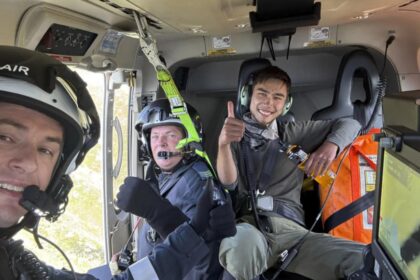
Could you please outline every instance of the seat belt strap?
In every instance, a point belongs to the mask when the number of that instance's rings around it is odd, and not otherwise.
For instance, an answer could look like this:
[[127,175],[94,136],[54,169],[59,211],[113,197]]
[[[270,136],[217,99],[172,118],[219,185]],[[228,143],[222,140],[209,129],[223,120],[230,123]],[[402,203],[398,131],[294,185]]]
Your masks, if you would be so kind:
[[255,222],[257,229],[263,232],[270,231],[270,225],[264,222],[260,219],[257,207],[257,199],[256,194],[257,188],[257,184],[254,166],[253,167],[253,162],[250,158],[250,148],[244,140],[241,140],[239,147],[239,167],[241,172],[244,176],[246,181],[245,183],[248,188],[248,192],[250,197],[252,212]]
[[351,203],[329,216],[325,222],[324,227],[325,232],[328,232],[341,224],[351,218],[362,212],[370,207],[374,205],[374,199],[375,191],[367,192],[367,193]]
[[280,201],[278,201],[274,200],[274,212],[301,225],[302,227],[306,228],[304,217],[297,214],[297,213]]

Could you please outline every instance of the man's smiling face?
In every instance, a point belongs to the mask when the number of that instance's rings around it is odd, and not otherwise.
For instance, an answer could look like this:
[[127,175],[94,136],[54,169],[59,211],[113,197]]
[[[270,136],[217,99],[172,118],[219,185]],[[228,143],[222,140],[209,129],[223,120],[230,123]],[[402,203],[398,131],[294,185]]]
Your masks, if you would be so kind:
[[285,103],[287,99],[288,91],[286,84],[280,80],[276,79],[268,79],[268,80],[258,83],[254,85],[253,90],[250,106],[250,110],[253,118],[263,125],[269,125],[274,120],[282,114]]
[[59,123],[51,118],[37,111],[22,106],[9,103],[0,102],[0,227],[5,228],[17,223],[22,216],[26,213],[26,210],[20,206],[19,201],[22,196],[22,192],[26,186],[35,185],[42,190],[46,189],[50,181],[55,166],[60,155],[63,144],[63,129]]

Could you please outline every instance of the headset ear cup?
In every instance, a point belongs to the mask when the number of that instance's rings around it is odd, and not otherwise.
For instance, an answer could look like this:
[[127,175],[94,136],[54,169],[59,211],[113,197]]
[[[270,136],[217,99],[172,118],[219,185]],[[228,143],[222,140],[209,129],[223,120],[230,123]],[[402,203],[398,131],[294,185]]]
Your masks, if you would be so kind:
[[236,107],[236,112],[239,117],[242,117],[244,113],[245,113],[250,110],[250,104],[252,92],[252,84],[248,84],[250,83],[248,81],[242,88],[240,92],[240,98],[237,103]]
[[248,112],[250,110],[250,106],[252,95],[252,80],[250,84],[249,82],[246,87],[246,106]]
[[291,94],[289,92],[287,100],[283,108],[283,110],[282,115],[288,114],[287,113],[290,109],[292,105],[293,101],[293,98]]
[[150,160],[150,158],[147,147],[147,144],[142,141],[143,140],[138,140],[138,160],[141,161],[146,161]]
[[63,175],[60,179],[59,184],[61,187],[61,191],[59,195],[56,200],[57,200],[61,203],[65,202],[68,198],[68,195],[70,191],[73,187],[73,182],[70,176],[68,175]]
[[54,205],[55,209],[49,213],[47,214],[46,219],[52,222],[54,222],[64,211],[67,205],[68,201],[68,197],[69,193],[73,187],[73,182],[70,176],[68,175],[65,175],[61,176],[57,184],[56,192],[48,194],[54,203]]

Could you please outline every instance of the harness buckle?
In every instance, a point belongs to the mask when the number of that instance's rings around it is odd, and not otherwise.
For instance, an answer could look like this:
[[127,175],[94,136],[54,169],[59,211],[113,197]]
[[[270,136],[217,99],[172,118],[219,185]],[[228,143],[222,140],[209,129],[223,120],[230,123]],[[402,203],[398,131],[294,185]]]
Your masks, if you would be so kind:
[[256,195],[257,197],[261,196],[265,196],[263,195],[267,192],[265,190],[261,192],[258,188],[256,191]]
[[[274,200],[272,196],[258,196],[258,192],[257,195],[257,208],[264,211],[273,211],[274,209]],[[265,192],[266,191],[262,192],[265,193]]]
[[171,113],[175,116],[178,116],[182,114],[187,114],[188,112],[186,103],[184,102],[183,101],[180,96],[173,96],[169,98],[168,98],[170,105],[171,109]]

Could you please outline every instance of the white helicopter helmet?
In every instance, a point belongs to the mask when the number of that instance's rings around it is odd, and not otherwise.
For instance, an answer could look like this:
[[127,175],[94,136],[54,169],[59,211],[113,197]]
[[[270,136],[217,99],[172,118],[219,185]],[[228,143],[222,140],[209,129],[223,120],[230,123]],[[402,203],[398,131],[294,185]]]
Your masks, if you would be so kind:
[[[55,168],[49,185],[46,190],[50,202],[45,212],[45,217],[53,222],[63,212],[68,200],[68,194],[73,184],[68,175],[78,167],[87,153],[98,141],[100,129],[99,118],[95,106],[83,80],[74,72],[62,63],[45,54],[27,49],[10,46],[0,46],[0,102],[4,102],[18,104],[40,112],[58,121],[64,129],[64,143],[61,156]],[[31,211],[31,201],[25,208]],[[33,208],[43,208],[35,204]]]

